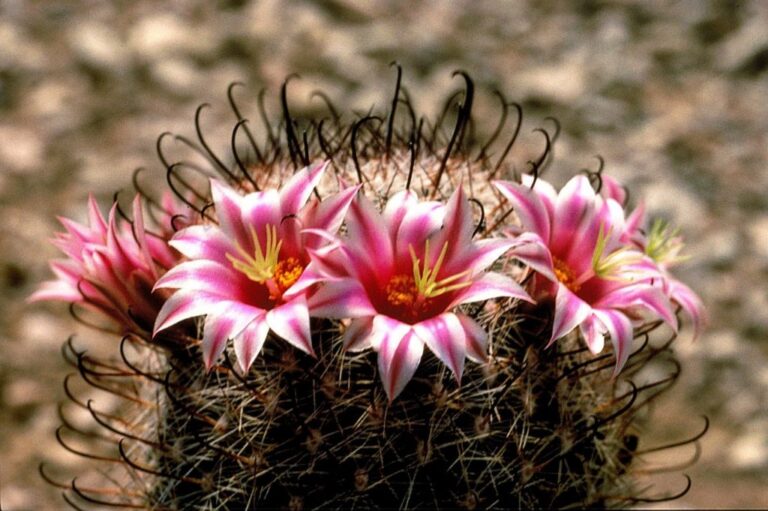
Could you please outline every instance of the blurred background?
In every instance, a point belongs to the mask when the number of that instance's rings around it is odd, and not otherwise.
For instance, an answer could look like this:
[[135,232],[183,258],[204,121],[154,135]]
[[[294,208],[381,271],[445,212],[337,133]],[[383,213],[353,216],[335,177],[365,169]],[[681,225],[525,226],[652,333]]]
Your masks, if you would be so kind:
[[[690,494],[666,507],[768,507],[768,137],[768,1],[614,1],[371,1],[331,0],[320,2],[228,0],[192,1],[0,0],[0,501],[4,510],[64,507],[58,491],[44,484],[36,472],[40,460],[75,468],[78,459],[67,456],[55,441],[56,404],[64,399],[61,381],[68,370],[60,356],[60,344],[75,331],[81,346],[110,351],[114,340],[77,326],[62,304],[27,305],[24,301],[39,282],[50,277],[45,261],[58,255],[48,240],[57,229],[56,214],[84,220],[86,195],[92,191],[106,210],[115,189],[130,197],[131,171],[145,166],[144,182],[164,179],[154,153],[155,138],[166,129],[192,135],[194,107],[204,101],[213,103],[203,120],[211,139],[225,148],[234,118],[226,107],[226,86],[236,79],[248,84],[247,98],[265,86],[274,98],[288,73],[301,73],[289,90],[297,111],[309,103],[312,89],[325,89],[342,110],[387,104],[394,87],[393,59],[404,67],[404,82],[421,111],[433,112],[445,94],[461,84],[450,75],[458,67],[472,74],[483,96],[497,87],[526,108],[525,136],[547,116],[556,116],[563,126],[551,177],[557,182],[585,167],[594,168],[596,153],[606,158],[606,172],[627,182],[635,198],[644,197],[652,213],[666,217],[682,228],[692,258],[676,273],[703,296],[712,320],[705,337],[693,344],[687,330],[676,345],[684,364],[680,383],[658,406],[646,446],[682,439],[700,430],[704,413],[712,419],[699,463],[686,471],[694,479]],[[682,475],[670,474],[670,489],[684,487]],[[489,131],[498,120],[494,114],[484,123]],[[678,459],[693,455],[691,446]]]

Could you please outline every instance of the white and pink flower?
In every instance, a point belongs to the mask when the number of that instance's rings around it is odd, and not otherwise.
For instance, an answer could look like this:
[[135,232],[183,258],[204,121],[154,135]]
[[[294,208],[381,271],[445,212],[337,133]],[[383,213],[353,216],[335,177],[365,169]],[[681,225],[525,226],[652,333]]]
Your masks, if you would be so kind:
[[473,226],[470,205],[461,189],[457,189],[446,205],[436,202],[421,202],[413,192],[403,191],[391,196],[381,215],[367,198],[359,196],[353,201],[348,213],[346,237],[339,238],[318,230],[308,231],[311,235],[330,240],[330,244],[310,252],[317,271],[325,281],[309,301],[311,315],[351,320],[344,334],[344,348],[355,351],[371,348],[377,351],[380,376],[390,401],[398,395],[413,376],[420,362],[425,344],[460,380],[466,357],[480,363],[487,359],[487,335],[473,319],[455,309],[462,304],[503,297],[531,300],[522,288],[513,280],[498,273],[484,271],[515,243],[510,240],[498,239],[473,240]]
[[279,191],[272,189],[242,195],[218,181],[211,181],[211,189],[218,225],[197,225],[181,230],[169,244],[189,259],[172,269],[157,282],[155,289],[168,288],[178,289],[164,305],[155,324],[155,334],[189,318],[205,315],[202,344],[205,365],[209,370],[225,348],[227,339],[233,339],[235,352],[241,369],[247,371],[260,351],[270,330],[295,347],[313,355],[307,299],[317,279],[307,252],[308,248],[318,249],[325,241],[302,235],[303,229],[320,229],[333,233],[341,226],[347,209],[358,188],[350,187],[320,201],[306,203],[328,164],[321,164],[300,170]]
[[82,304],[109,317],[119,324],[122,332],[150,331],[163,301],[163,296],[153,296],[152,289],[159,277],[178,261],[178,254],[168,246],[167,239],[170,235],[170,220],[180,209],[166,200],[164,205],[172,209],[163,212],[162,223],[169,224],[158,233],[147,232],[140,198],[137,194],[133,202],[133,223],[120,219],[117,213],[117,204],[113,205],[106,221],[101,213],[94,197],[89,196],[88,207],[89,226],[64,218],[59,219],[67,232],[57,234],[53,242],[68,258],[51,261],[50,265],[57,278],[42,284],[38,290],[30,296],[29,301],[51,300]]
[[578,327],[592,353],[603,351],[605,334],[610,335],[616,358],[615,374],[621,370],[630,353],[635,321],[649,314],[664,321],[676,330],[677,322],[667,294],[651,283],[661,275],[661,271],[651,259],[625,238],[628,222],[620,203],[612,197],[606,198],[596,194],[585,176],[575,176],[558,192],[545,180],[527,177],[522,184],[496,180],[495,185],[512,204],[522,224],[523,232],[517,229],[512,232],[519,244],[510,254],[535,269],[532,295],[536,300],[554,299],[554,316],[550,344]]

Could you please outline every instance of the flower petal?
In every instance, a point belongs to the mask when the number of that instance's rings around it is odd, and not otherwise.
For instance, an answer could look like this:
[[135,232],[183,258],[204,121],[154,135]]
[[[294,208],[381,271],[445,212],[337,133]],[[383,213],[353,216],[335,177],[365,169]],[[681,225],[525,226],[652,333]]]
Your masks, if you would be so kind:
[[393,264],[393,252],[391,242],[386,225],[381,217],[375,210],[374,206],[365,196],[358,194],[350,206],[347,218],[349,256],[354,259],[349,262],[356,266],[366,268],[372,277],[391,270]]
[[526,230],[531,231],[539,235],[542,240],[549,241],[551,220],[546,206],[536,191],[532,190],[527,186],[523,186],[509,181],[494,181],[493,184],[511,203],[516,213]]
[[[444,244],[447,243],[452,247],[458,247],[459,249],[449,250],[449,254],[460,253],[461,249],[471,245],[474,228],[471,206],[465,195],[461,186],[457,186],[456,189],[449,199],[445,209],[445,214],[443,227],[435,235],[434,243],[432,243],[431,250],[433,253],[429,255],[430,260],[434,261],[442,249]],[[449,262],[446,262],[446,267],[450,266]]]
[[250,193],[242,198],[241,202],[242,208],[241,213],[242,223],[247,234],[246,239],[236,241],[247,253],[251,254],[255,251],[254,241],[250,232],[252,228],[258,237],[262,250],[266,250],[267,234],[266,226],[282,227],[283,216],[280,209],[280,201],[278,192],[272,188],[264,191]]
[[452,313],[445,313],[427,320],[417,323],[413,326],[413,331],[430,349],[453,373],[456,379],[460,383],[466,355],[466,333],[458,317]]
[[471,318],[464,314],[459,313],[455,315],[459,318],[466,335],[466,355],[473,361],[479,363],[485,363],[488,359],[488,333]]
[[510,298],[516,298],[527,301],[534,302],[531,298],[516,281],[510,278],[495,272],[487,272],[478,277],[467,287],[458,291],[448,307],[448,309],[461,304],[474,302],[503,297]]
[[558,280],[554,272],[554,267],[550,250],[541,238],[537,234],[530,232],[524,232],[515,238],[516,245],[509,251],[509,256],[517,259],[529,266],[533,270],[554,282]]
[[343,338],[343,346],[344,350],[355,352],[362,351],[371,347],[371,336],[373,328],[373,317],[360,318],[352,319],[344,331]]
[[300,295],[286,303],[278,306],[268,311],[266,315],[266,320],[271,330],[279,336],[297,348],[315,357],[311,341],[309,316],[306,299],[304,295]]
[[324,282],[308,300],[308,305],[312,316],[339,319],[372,316],[376,315],[376,311],[370,301],[367,294],[362,286],[357,280],[348,278]]
[[168,244],[190,259],[208,259],[219,263],[226,266],[231,264],[225,255],[229,254],[233,255],[237,254],[236,250],[227,236],[220,228],[214,225],[194,225],[179,231]]
[[326,161],[319,164],[305,167],[294,174],[281,188],[279,196],[279,202],[283,216],[298,213],[307,200],[322,176],[330,161]]
[[635,307],[642,307],[650,311],[670,325],[675,332],[678,328],[678,321],[669,299],[661,289],[647,284],[635,284],[633,285],[624,286],[614,290],[602,297],[593,305],[597,308],[604,309],[627,309]]
[[555,303],[555,311],[553,323],[553,331],[548,346],[558,339],[570,332],[577,326],[587,319],[592,311],[592,307],[572,292],[564,284],[558,284],[558,288]]
[[613,310],[595,309],[594,314],[600,321],[610,335],[614,349],[616,360],[616,365],[613,374],[614,378],[619,373],[624,366],[631,352],[631,346],[633,338],[633,327],[629,318],[624,314],[618,311]]
[[390,403],[399,395],[415,373],[419,365],[423,352],[424,343],[409,330],[402,336],[402,330],[384,332],[378,351],[378,364],[380,376]]
[[269,328],[264,315],[253,320],[241,333],[234,338],[234,349],[238,362],[243,373],[247,373],[253,362],[260,352],[267,336]]
[[679,304],[692,321],[694,329],[693,337],[694,341],[700,337],[707,323],[707,318],[703,303],[693,290],[681,282],[673,279],[669,283],[669,292],[672,299]]
[[588,348],[594,354],[600,353],[604,347],[604,327],[594,315],[591,315],[580,324],[580,329],[584,338]]
[[242,223],[242,196],[228,186],[212,178],[211,183],[211,192],[219,225],[226,235],[232,242],[246,247],[250,242],[251,236],[245,229]]
[[227,339],[234,338],[239,334],[254,320],[257,315],[253,313],[252,307],[232,301],[228,302],[221,302],[208,311],[203,330],[202,346],[205,366],[208,371],[224,350]]
[[240,279],[236,273],[223,265],[209,260],[195,260],[184,262],[171,269],[157,281],[153,290],[164,288],[181,288],[191,290],[197,290],[217,294],[223,297],[232,298],[240,295]]
[[[574,250],[578,251],[580,259],[584,259],[591,263],[591,258],[601,225],[594,220],[596,205],[596,195],[586,176],[578,175],[570,179],[560,191],[556,204],[550,246],[551,252],[555,254],[567,253]],[[574,267],[574,271],[581,273],[586,268]],[[583,236],[588,238],[581,247]],[[577,266],[569,259],[567,263]]]
[[352,201],[360,188],[360,185],[348,187],[337,193],[325,198],[321,201],[312,204],[311,208],[306,215],[305,228],[321,229],[331,233],[335,234],[341,226],[345,216]]

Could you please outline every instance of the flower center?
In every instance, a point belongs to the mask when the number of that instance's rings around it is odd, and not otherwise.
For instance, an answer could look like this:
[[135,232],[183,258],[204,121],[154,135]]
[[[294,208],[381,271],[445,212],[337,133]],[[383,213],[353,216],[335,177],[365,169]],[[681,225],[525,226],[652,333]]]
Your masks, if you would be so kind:
[[412,276],[400,274],[393,277],[389,282],[385,288],[385,293],[387,301],[392,305],[397,307],[402,306],[410,306],[414,304],[419,296],[419,292]]
[[275,267],[274,272],[273,279],[280,289],[281,293],[292,286],[300,277],[304,269],[299,260],[294,257],[289,257],[289,258],[279,261]]
[[575,293],[581,288],[581,283],[577,282],[573,270],[565,263],[559,259],[553,258],[555,277],[570,290]]

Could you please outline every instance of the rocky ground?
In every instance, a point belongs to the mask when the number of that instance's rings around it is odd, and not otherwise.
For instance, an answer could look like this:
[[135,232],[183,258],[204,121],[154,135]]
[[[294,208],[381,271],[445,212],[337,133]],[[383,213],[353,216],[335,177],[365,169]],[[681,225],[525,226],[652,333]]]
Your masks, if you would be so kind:
[[[90,349],[104,349],[104,339],[75,325],[62,305],[27,305],[23,300],[48,273],[45,260],[57,254],[47,241],[57,228],[55,214],[83,219],[87,192],[94,192],[105,208],[115,189],[129,189],[132,169],[148,166],[147,182],[162,179],[154,154],[155,137],[167,129],[191,134],[193,109],[203,100],[213,103],[207,129],[225,141],[232,123],[223,101],[227,84],[236,79],[275,92],[288,73],[300,72],[290,91],[300,106],[314,88],[324,89],[345,108],[386,102],[393,85],[392,59],[403,64],[406,84],[422,110],[435,109],[435,100],[457,85],[450,73],[459,67],[471,73],[482,90],[500,89],[526,107],[532,128],[550,114],[560,119],[563,128],[552,176],[563,176],[593,164],[595,153],[605,157],[608,172],[628,182],[635,197],[644,196],[652,212],[677,222],[688,240],[691,259],[678,273],[703,296],[711,315],[711,327],[697,344],[684,335],[677,346],[685,367],[679,387],[657,409],[656,442],[678,439],[700,427],[702,413],[713,420],[699,464],[687,470],[695,482],[689,494],[673,507],[758,507],[768,505],[768,137],[768,3],[761,1],[553,1],[353,2],[345,0],[318,2],[225,0],[192,2],[5,0],[0,5],[0,500],[4,510],[62,507],[58,491],[42,483],[36,472],[41,459],[71,466],[77,462],[64,455],[53,437],[66,367],[58,354],[61,343],[73,331]],[[679,488],[685,481],[674,475],[669,485]]]

